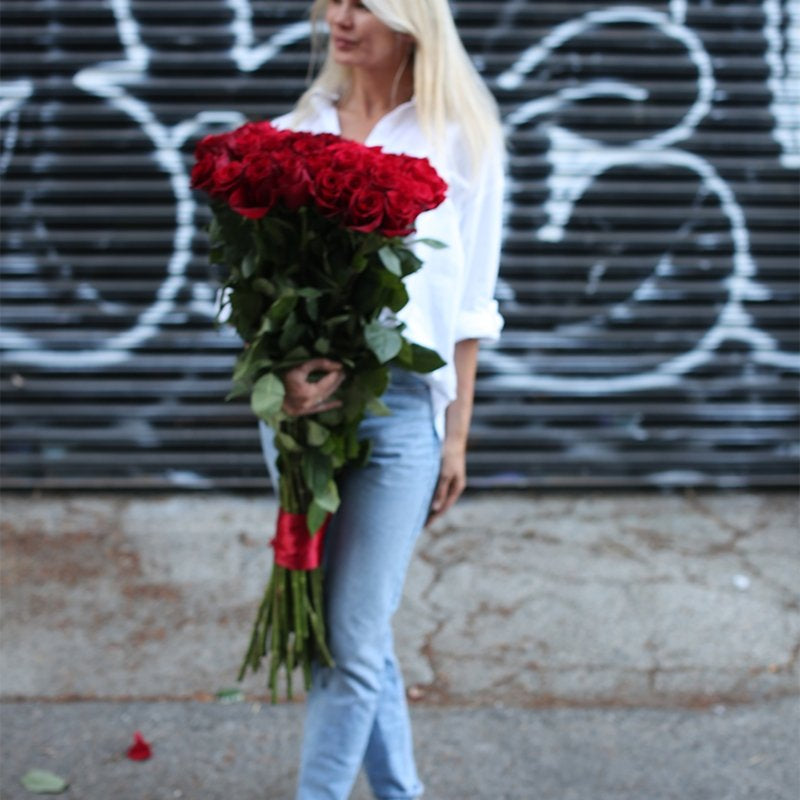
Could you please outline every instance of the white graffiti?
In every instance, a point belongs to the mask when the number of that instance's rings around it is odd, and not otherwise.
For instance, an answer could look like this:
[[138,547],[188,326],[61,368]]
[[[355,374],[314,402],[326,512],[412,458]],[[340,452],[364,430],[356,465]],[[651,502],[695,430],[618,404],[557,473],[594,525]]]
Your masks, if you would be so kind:
[[765,20],[764,35],[767,44],[766,59],[770,72],[768,83],[772,96],[771,110],[775,121],[774,135],[782,150],[781,162],[785,168],[800,169],[800,0],[764,0],[763,7]]
[[[665,361],[652,370],[636,374],[594,378],[548,375],[519,368],[514,358],[495,349],[486,360],[498,374],[492,380],[497,387],[585,394],[621,392],[677,385],[684,374],[710,360],[721,343],[734,338],[751,344],[754,360],[787,368],[800,369],[800,356],[781,352],[775,338],[757,328],[742,301],[768,299],[769,291],[755,280],[757,269],[751,255],[745,216],[731,189],[706,159],[673,146],[689,138],[711,109],[715,88],[712,61],[698,36],[680,23],[686,16],[686,3],[672,2],[669,15],[636,6],[620,6],[592,12],[558,26],[539,43],[525,51],[511,67],[496,79],[498,91],[517,89],[534,69],[547,62],[555,51],[577,37],[606,24],[637,23],[650,26],[682,44],[697,70],[697,93],[693,104],[682,118],[670,128],[622,147],[585,137],[554,122],[542,123],[550,144],[547,156],[551,169],[544,208],[547,222],[534,233],[540,241],[561,242],[570,223],[575,205],[598,176],[617,166],[668,167],[685,169],[698,175],[707,191],[717,197],[729,225],[734,247],[732,272],[725,282],[728,298],[715,323],[688,352]],[[614,97],[637,102],[647,101],[646,89],[620,81],[597,80],[585,85],[563,89],[555,94],[524,103],[505,117],[507,135],[511,138],[518,127],[544,117],[574,101],[595,97]],[[658,293],[653,280],[645,280],[627,303],[618,303],[606,310],[610,318],[629,316],[628,304],[652,298]],[[663,259],[656,267],[662,275],[669,272],[669,263]],[[502,296],[513,299],[513,289],[504,284]],[[596,271],[603,270],[598,261]]]
[[24,80],[0,82],[0,118],[8,117],[8,128],[3,141],[3,151],[0,157],[0,174],[6,171],[11,159],[19,132],[19,109],[33,92],[32,82]]
[[[727,294],[716,320],[690,350],[641,373],[590,379],[531,373],[499,346],[484,352],[498,385],[576,393],[618,392],[676,384],[684,374],[709,360],[724,341],[736,339],[752,346],[754,361],[800,370],[800,356],[783,352],[773,337],[758,328],[742,303],[768,297],[768,290],[759,283],[743,211],[730,187],[707,160],[681,147],[710,113],[716,85],[712,61],[699,36],[686,24],[691,11],[687,0],[669,0],[665,13],[634,5],[613,6],[588,13],[557,26],[540,41],[523,51],[510,68],[492,82],[498,94],[519,88],[530,74],[587,31],[625,22],[649,26],[682,47],[697,73],[695,98],[681,118],[665,129],[621,146],[590,138],[548,119],[565,106],[595,97],[618,98],[633,103],[647,103],[648,90],[629,82],[606,78],[571,87],[517,105],[504,119],[510,136],[524,125],[541,125],[549,144],[547,158],[550,168],[544,210],[547,222],[532,233],[540,242],[559,243],[567,234],[577,204],[597,179],[613,168],[624,166],[681,170],[696,177],[708,193],[716,198],[729,228],[733,249],[730,273],[724,283]],[[78,89],[109,104],[138,127],[151,142],[154,162],[168,179],[175,206],[175,223],[166,275],[154,297],[128,330],[77,351],[52,350],[27,331],[0,327],[7,362],[64,367],[99,367],[125,361],[136,347],[158,334],[166,317],[175,311],[178,294],[185,287],[197,209],[190,187],[183,149],[192,138],[215,128],[231,128],[245,120],[237,111],[202,112],[175,125],[166,125],[129,87],[147,80],[153,53],[144,42],[129,0],[109,0],[124,57],[120,61],[101,62],[79,71],[72,80]],[[800,161],[800,112],[795,102],[798,92],[798,29],[785,23],[785,15],[798,22],[800,0],[762,0],[776,139],[781,145],[783,166],[797,166]],[[242,74],[252,72],[275,60],[287,48],[310,37],[309,22],[290,22],[264,41],[256,40],[251,0],[223,0],[232,16],[228,29],[234,41],[227,54]],[[0,82],[0,117],[8,121],[0,172],[8,168],[18,132],[18,114],[35,89],[31,81]],[[659,295],[656,277],[670,273],[669,257],[665,254],[651,279],[645,279],[630,297],[603,310],[611,318],[625,316],[635,304]],[[192,310],[208,317],[214,316],[213,293],[209,285],[194,284]],[[507,302],[514,303],[513,287],[501,282],[499,295]],[[514,2],[503,7],[509,12],[523,4]],[[92,298],[92,287],[86,286],[82,296]]]
[[278,56],[284,48],[310,37],[311,33],[311,25],[309,21],[301,21],[288,25],[264,43],[256,44],[252,18],[252,9],[249,0],[227,0],[228,5],[235,15],[231,25],[234,36],[234,44],[229,54],[242,72],[251,72]]
[[[158,166],[168,175],[176,206],[172,253],[167,266],[167,276],[157,291],[154,302],[141,313],[131,328],[119,334],[95,343],[92,348],[68,352],[45,348],[32,334],[0,326],[5,362],[62,367],[100,367],[122,362],[129,358],[131,350],[158,333],[160,323],[174,310],[177,293],[184,285],[186,267],[190,260],[196,208],[181,150],[192,137],[214,126],[229,128],[245,122],[245,117],[237,111],[203,112],[174,126],[167,126],[157,119],[147,104],[126,90],[126,84],[137,83],[147,76],[151,53],[141,40],[139,27],[131,11],[130,0],[112,0],[112,8],[125,57],[121,61],[103,62],[77,72],[73,79],[75,85],[89,94],[103,99],[134,122],[152,142],[154,158]],[[236,42],[231,53],[241,71],[250,71],[277,55],[283,48],[309,35],[309,23],[299,23],[281,31],[262,45],[254,47],[248,2],[229,0],[236,17],[233,24]],[[33,90],[29,83],[0,84],[0,117],[15,112]],[[193,286],[194,298],[192,309],[211,318],[215,312],[214,293],[208,285]],[[4,159],[13,155],[13,139],[4,142]],[[90,286],[82,288],[84,296],[94,296]],[[15,128],[10,126],[8,137]]]

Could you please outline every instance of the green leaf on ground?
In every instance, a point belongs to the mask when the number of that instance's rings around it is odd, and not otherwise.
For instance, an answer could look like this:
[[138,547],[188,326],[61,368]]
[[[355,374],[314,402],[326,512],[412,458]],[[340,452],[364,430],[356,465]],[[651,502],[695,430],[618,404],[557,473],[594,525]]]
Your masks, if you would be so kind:
[[38,794],[56,794],[64,792],[67,788],[69,784],[62,778],[56,774],[47,770],[33,768],[29,770],[22,776],[21,781],[22,785],[30,792]]
[[222,703],[229,703],[242,702],[244,699],[244,694],[242,690],[234,687],[235,688],[222,688],[215,693],[215,696],[218,701]]

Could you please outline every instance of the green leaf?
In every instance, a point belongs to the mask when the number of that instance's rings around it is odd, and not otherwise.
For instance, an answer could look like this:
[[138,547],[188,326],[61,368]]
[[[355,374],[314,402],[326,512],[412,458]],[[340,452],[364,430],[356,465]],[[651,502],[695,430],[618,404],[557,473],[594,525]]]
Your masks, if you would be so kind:
[[323,337],[321,337],[314,341],[314,349],[318,354],[323,355],[327,355],[330,351],[330,341]]
[[421,269],[423,262],[413,251],[406,249],[400,251],[400,256],[402,264],[402,270],[403,278]]
[[382,396],[388,387],[389,381],[389,368],[386,366],[382,366],[375,369],[367,370],[359,373],[355,379],[361,387],[376,397]]
[[273,283],[262,277],[260,277],[253,280],[251,285],[254,290],[271,297],[276,293],[276,288]]
[[297,297],[293,293],[289,294],[287,293],[278,298],[269,308],[267,312],[270,319],[274,322],[279,323],[289,315],[294,308],[297,301]]
[[209,239],[212,244],[217,244],[222,238],[222,227],[216,215],[214,215],[209,223],[208,230]]
[[215,693],[215,696],[218,701],[222,703],[229,703],[242,702],[244,699],[244,694],[241,689],[233,687],[235,688],[222,688]]
[[258,268],[258,257],[256,251],[250,250],[243,258],[241,266],[242,275],[246,278],[252,277],[256,272]]
[[277,445],[290,452],[300,452],[302,449],[299,443],[288,433],[284,431],[280,431],[275,434],[275,440]]
[[330,479],[322,492],[314,494],[314,501],[318,506],[327,511],[334,512],[336,511],[340,503],[338,488],[334,480]]
[[364,327],[364,333],[367,344],[370,349],[375,355],[381,364],[386,363],[397,355],[402,346],[402,337],[396,330],[387,327],[377,321],[373,321]]
[[67,788],[69,784],[62,778],[54,773],[47,770],[33,768],[29,770],[22,776],[21,781],[22,785],[30,792],[38,794],[56,794],[64,792]]
[[416,372],[424,373],[428,373],[440,368],[446,364],[436,351],[422,346],[415,343],[411,343],[411,362],[410,369]]
[[366,410],[376,416],[388,416],[392,414],[391,410],[383,401],[378,398],[371,398],[366,405]]
[[304,481],[311,491],[315,498],[325,497],[333,480],[333,470],[331,459],[319,450],[313,449],[304,450],[301,460],[301,468]]
[[329,431],[326,427],[311,419],[307,419],[307,443],[313,447],[319,447],[323,445],[330,435]]
[[359,450],[358,455],[353,462],[353,467],[365,467],[369,461],[372,451],[373,443],[371,439],[365,439],[359,443]]
[[280,411],[285,397],[285,388],[280,378],[273,373],[266,373],[254,384],[251,400],[251,407],[256,416],[266,419]]
[[328,512],[314,501],[312,501],[309,506],[306,516],[306,523],[310,534],[314,535],[319,529],[326,519]]
[[272,320],[269,317],[265,316],[262,320],[261,324],[257,331],[256,336],[261,336],[272,331],[274,327]]
[[227,401],[249,394],[251,387],[249,383],[241,382],[236,382],[226,396],[224,401]]
[[282,352],[289,352],[301,342],[306,332],[306,326],[299,321],[296,313],[293,310],[284,320],[283,325],[279,339],[279,347]]
[[421,238],[413,240],[412,244],[424,244],[434,249],[443,249],[447,247],[447,244],[439,240],[431,238]]
[[263,298],[256,294],[243,289],[237,288],[230,295],[231,311],[231,324],[235,326],[240,335],[245,339],[250,339],[258,326],[263,308]]
[[386,269],[395,275],[400,276],[401,274],[401,263],[395,251],[390,246],[383,246],[377,253]]

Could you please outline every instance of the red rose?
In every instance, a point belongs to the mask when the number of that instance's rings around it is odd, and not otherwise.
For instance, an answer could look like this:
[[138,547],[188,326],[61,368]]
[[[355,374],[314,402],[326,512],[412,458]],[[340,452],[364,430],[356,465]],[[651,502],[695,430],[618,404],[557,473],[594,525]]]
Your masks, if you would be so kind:
[[286,142],[286,146],[298,154],[309,157],[319,153],[331,145],[339,142],[341,138],[331,134],[312,134],[304,132],[293,132]]
[[341,220],[350,228],[364,232],[379,230],[387,236],[406,235],[412,231],[417,215],[442,203],[447,187],[427,160],[404,155],[384,153],[380,147],[368,147],[335,135],[277,130],[267,122],[247,123],[228,134],[207,136],[197,146],[192,173],[192,186],[206,191],[213,196],[224,196],[233,210],[254,219],[264,216],[279,202],[291,213],[312,201],[322,215]]
[[347,171],[363,168],[365,160],[367,161],[366,155],[363,151],[367,148],[360,147],[354,148],[351,142],[344,142],[328,148],[330,153],[330,164],[338,170]]
[[237,188],[233,190],[228,199],[229,204],[233,210],[249,218],[256,219],[262,217],[272,209],[278,200],[278,183],[280,175],[279,167],[269,155],[261,155],[245,160],[242,178]]
[[283,134],[266,122],[254,122],[245,124],[228,135],[228,146],[233,154],[242,159],[260,152],[271,150],[279,145]]
[[195,161],[191,174],[191,187],[212,193],[214,189],[214,182],[213,177],[216,170],[230,162],[230,154],[226,144],[226,135],[209,135],[200,140],[195,149]]
[[277,184],[277,191],[280,200],[289,211],[295,211],[300,207],[308,203],[311,196],[311,188],[310,179],[303,158],[292,150],[284,149],[273,154],[273,158],[279,169],[279,174]]
[[344,210],[341,205],[341,200],[343,185],[342,173],[330,167],[326,167],[319,170],[315,176],[311,189],[313,197],[320,211],[327,216],[335,216]]
[[213,194],[214,187],[214,175],[216,167],[216,157],[211,153],[206,152],[197,158],[191,172],[191,187],[203,190]]
[[416,196],[425,203],[427,210],[437,206],[445,199],[447,186],[432,166],[427,159],[418,159],[409,166],[409,174],[417,185]]
[[388,191],[386,197],[386,205],[385,220],[380,232],[387,236],[406,236],[414,230],[414,223],[421,210],[419,202],[413,196],[401,191]]
[[227,195],[237,187],[240,181],[243,169],[243,162],[233,161],[222,166],[218,166],[213,175],[214,192],[217,194]]
[[348,227],[354,230],[364,232],[372,232],[380,226],[384,216],[385,200],[384,195],[374,189],[363,188],[358,190],[352,195],[344,223]]

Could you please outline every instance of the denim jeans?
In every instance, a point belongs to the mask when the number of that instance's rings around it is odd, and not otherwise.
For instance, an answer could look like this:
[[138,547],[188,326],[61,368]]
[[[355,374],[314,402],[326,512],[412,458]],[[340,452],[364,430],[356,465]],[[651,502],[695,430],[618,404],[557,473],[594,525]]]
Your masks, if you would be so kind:
[[[366,416],[358,433],[373,440],[371,461],[363,468],[345,468],[338,479],[341,504],[328,529],[324,554],[326,615],[329,644],[337,666],[325,668],[315,665],[312,689],[308,696],[296,800],[346,800],[362,764],[375,796],[381,800],[413,800],[424,790],[416,769],[404,686],[394,651],[391,619],[400,602],[405,576],[415,542],[423,526],[439,474],[441,443],[435,431],[429,388],[417,375],[392,368],[390,385],[383,399],[393,413],[388,417]],[[261,423],[262,447],[275,482],[274,449],[271,429]]]

